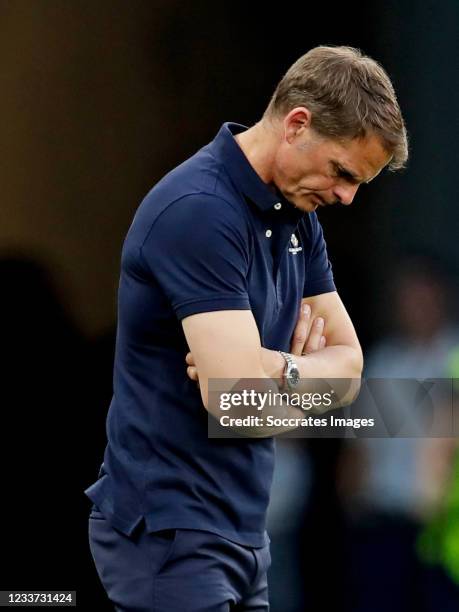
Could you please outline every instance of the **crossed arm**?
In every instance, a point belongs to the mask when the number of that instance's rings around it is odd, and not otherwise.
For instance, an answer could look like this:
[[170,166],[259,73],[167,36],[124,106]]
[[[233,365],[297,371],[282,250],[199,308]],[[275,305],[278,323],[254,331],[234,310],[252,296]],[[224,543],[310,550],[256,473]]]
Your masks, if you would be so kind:
[[[199,382],[202,399],[207,410],[217,417],[216,407],[209,402],[208,383],[209,378],[222,379],[265,379],[265,387],[279,391],[273,379],[281,379],[285,364],[284,359],[278,352],[262,347],[256,323],[250,310],[229,310],[195,314],[183,319],[182,324],[190,351],[187,357],[188,375]],[[356,381],[341,400],[340,406],[352,402],[358,392],[363,363],[362,351],[353,325],[337,292],[332,292],[303,299],[301,309],[292,339],[290,351],[294,355],[302,379],[349,379]],[[281,433],[295,427],[282,427],[277,431],[260,427],[251,431],[250,435],[262,437]],[[287,404],[282,407],[283,416],[299,418],[304,416],[304,411]],[[298,393],[313,391],[310,380],[299,382]]]

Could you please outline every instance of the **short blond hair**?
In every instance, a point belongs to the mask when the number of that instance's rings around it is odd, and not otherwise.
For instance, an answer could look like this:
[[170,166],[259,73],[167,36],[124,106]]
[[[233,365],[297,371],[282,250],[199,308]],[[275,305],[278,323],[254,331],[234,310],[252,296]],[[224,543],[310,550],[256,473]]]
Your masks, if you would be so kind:
[[312,112],[312,126],[321,136],[334,139],[351,138],[362,138],[372,132],[379,136],[384,147],[392,157],[388,166],[392,171],[404,167],[408,158],[408,138],[402,115],[391,80],[380,64],[357,49],[345,46],[319,46],[312,49],[302,56],[290,67],[277,86],[264,115],[268,119],[284,117],[294,107],[303,106]]

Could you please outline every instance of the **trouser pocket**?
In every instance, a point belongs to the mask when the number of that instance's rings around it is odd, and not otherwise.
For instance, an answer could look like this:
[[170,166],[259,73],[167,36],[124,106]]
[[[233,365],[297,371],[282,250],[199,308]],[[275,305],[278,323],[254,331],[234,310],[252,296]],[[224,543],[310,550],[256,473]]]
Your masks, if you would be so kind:
[[153,574],[156,575],[164,571],[167,565],[172,559],[175,551],[180,530],[178,529],[167,529],[158,531],[147,533],[149,539],[152,556],[152,564]]
[[180,530],[174,529],[169,529],[147,533],[144,525],[131,536],[127,536],[111,526],[99,510],[96,508],[91,510],[89,522],[89,544],[98,575],[109,598],[117,609],[151,612],[155,577],[164,573],[173,556],[177,541],[177,536]]

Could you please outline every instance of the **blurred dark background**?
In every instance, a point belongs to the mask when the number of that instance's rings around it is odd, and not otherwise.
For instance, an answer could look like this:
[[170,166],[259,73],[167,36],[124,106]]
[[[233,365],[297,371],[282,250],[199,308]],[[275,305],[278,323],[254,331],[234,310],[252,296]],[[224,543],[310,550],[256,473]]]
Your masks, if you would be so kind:
[[[402,261],[417,256],[417,270],[428,260],[431,280],[441,270],[449,301],[437,328],[453,329],[459,256],[455,149],[458,138],[458,42],[459,4],[451,0],[443,3],[402,1],[273,5],[243,2],[111,0],[0,0],[0,58],[1,186],[0,259],[3,434],[1,448],[2,499],[1,516],[3,567],[0,589],[77,589],[80,609],[109,610],[87,546],[87,518],[90,504],[82,492],[97,476],[105,444],[105,419],[110,399],[119,260],[123,240],[140,200],[160,177],[212,139],[225,120],[250,125],[258,121],[280,77],[298,57],[317,44],[354,45],[382,63],[393,80],[410,134],[411,156],[406,172],[384,175],[361,189],[353,206],[320,212],[338,289],[354,321],[366,354],[398,329],[394,277]],[[366,603],[350,606],[350,582],[342,572],[352,557],[345,545],[354,528],[341,495],[349,478],[339,479],[351,464],[340,440],[319,440],[290,447],[309,482],[290,532],[301,535],[300,573],[289,604],[273,587],[273,612],[293,610],[377,610]],[[377,549],[367,548],[361,558],[371,560]],[[284,577],[277,572],[270,580],[281,583]],[[451,580],[442,592],[455,591]],[[415,360],[409,376],[419,373]]]

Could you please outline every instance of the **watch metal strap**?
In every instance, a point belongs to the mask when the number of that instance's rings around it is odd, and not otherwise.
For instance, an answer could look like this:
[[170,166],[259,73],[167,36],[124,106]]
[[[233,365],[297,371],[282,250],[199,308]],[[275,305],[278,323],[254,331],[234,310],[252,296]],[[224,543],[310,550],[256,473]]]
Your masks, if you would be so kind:
[[278,352],[282,355],[287,363],[287,365],[294,365],[294,362],[290,354],[280,350]]
[[287,372],[290,366],[294,364],[293,360],[290,354],[280,350],[277,351],[282,355],[286,362],[286,365],[283,372],[282,379],[282,385],[281,390],[285,390],[286,387],[289,386],[287,374]]

